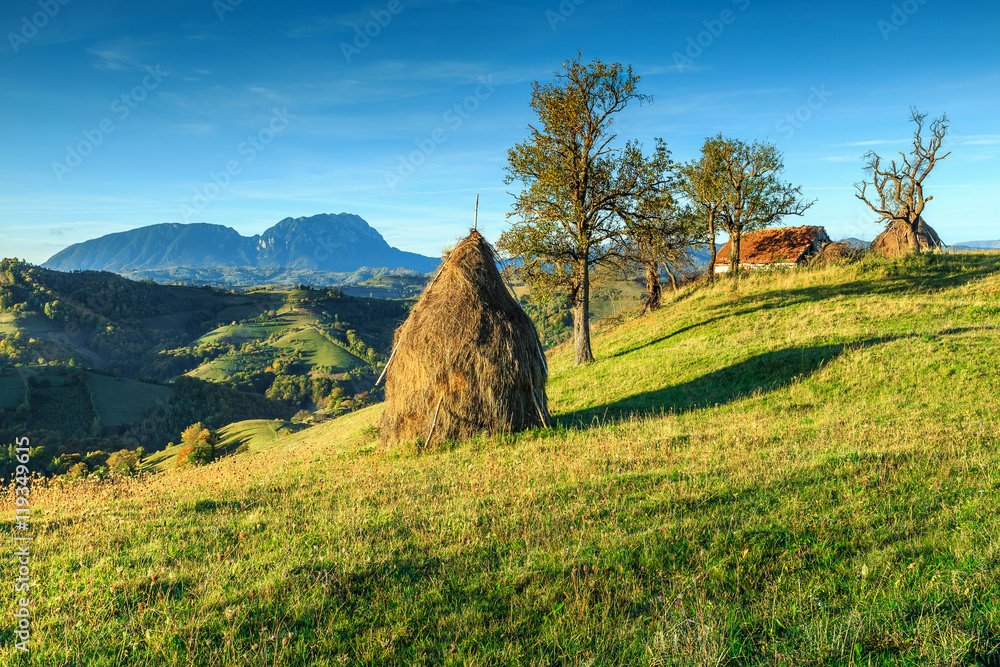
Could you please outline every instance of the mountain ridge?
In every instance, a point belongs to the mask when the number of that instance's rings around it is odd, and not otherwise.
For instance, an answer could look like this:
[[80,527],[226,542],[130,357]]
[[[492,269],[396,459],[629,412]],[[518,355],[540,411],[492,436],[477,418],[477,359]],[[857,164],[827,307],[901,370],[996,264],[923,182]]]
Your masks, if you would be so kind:
[[181,268],[229,268],[276,269],[285,267],[303,270],[348,273],[367,267],[399,268],[427,273],[435,269],[440,260],[391,247],[376,229],[356,214],[340,213],[283,219],[259,235],[244,236],[231,227],[209,223],[161,223],[109,234],[72,245],[55,254],[41,265],[45,268],[62,271],[91,270],[125,273]]

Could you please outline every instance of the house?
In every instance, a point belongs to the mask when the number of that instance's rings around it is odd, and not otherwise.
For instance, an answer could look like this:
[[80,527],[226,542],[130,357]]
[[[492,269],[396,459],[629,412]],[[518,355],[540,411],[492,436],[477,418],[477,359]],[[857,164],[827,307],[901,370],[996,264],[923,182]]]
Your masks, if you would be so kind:
[[[772,267],[790,267],[795,266],[822,252],[824,246],[832,241],[823,227],[817,226],[802,226],[800,227],[772,228],[745,233],[741,236],[740,251],[740,268],[752,269]],[[730,240],[716,255],[715,273],[723,273],[729,271],[730,251]]]

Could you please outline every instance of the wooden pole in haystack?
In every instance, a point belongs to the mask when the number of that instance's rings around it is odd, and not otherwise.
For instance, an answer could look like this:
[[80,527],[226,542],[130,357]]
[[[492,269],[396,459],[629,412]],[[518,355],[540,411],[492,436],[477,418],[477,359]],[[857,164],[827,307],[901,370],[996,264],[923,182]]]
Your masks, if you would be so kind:
[[431,437],[433,436],[434,431],[437,424],[441,406],[444,396],[442,395],[438,402],[431,427],[427,437],[424,444],[425,446],[429,445]]
[[474,230],[478,231],[478,211],[479,195],[477,192],[475,208],[474,225]]

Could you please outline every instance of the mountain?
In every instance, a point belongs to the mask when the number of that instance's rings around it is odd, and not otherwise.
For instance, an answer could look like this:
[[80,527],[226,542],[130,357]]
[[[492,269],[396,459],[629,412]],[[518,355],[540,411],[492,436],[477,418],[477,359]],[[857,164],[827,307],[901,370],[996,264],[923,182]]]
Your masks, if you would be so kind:
[[365,267],[401,268],[421,272],[432,272],[439,263],[438,259],[403,251],[390,246],[378,232],[358,215],[343,213],[284,219],[260,235],[245,237],[229,227],[204,223],[164,223],[112,234],[70,246],[51,257],[43,266],[58,271],[93,270],[132,274],[178,268],[223,268],[244,267],[255,269],[291,268],[310,271],[353,272]]
[[849,247],[856,248],[867,248],[871,243],[855,237],[847,237],[840,240],[839,242]]
[[1000,240],[988,240],[984,241],[968,241],[954,244],[954,246],[964,248],[993,250],[1000,249]]

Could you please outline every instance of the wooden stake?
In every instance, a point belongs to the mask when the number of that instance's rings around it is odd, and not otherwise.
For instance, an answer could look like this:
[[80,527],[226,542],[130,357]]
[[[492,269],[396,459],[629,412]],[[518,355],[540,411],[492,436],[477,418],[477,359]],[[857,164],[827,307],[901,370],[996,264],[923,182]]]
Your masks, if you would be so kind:
[[536,406],[538,410],[541,421],[544,428],[551,428],[551,421],[546,411],[542,405],[540,397],[538,393],[533,386],[532,390]]
[[478,192],[476,198],[475,211],[474,226],[474,230],[478,231],[478,210],[479,196]]
[[376,382],[374,386],[377,387],[385,376],[389,366],[399,346],[399,342],[397,342],[393,349],[387,362],[382,372]]
[[425,447],[429,445],[430,441],[435,429],[437,423],[440,410],[443,399],[443,394],[439,400],[433,421],[429,432],[424,444]]

